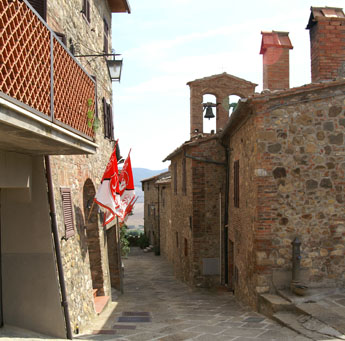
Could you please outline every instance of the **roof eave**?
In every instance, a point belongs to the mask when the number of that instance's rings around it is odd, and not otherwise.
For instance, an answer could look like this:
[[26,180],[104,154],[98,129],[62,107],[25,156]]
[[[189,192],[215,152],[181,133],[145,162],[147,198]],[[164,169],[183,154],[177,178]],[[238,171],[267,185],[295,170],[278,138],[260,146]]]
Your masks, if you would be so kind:
[[130,14],[131,13],[131,9],[128,1],[126,0],[108,0],[108,2],[110,9],[112,13],[126,13]]

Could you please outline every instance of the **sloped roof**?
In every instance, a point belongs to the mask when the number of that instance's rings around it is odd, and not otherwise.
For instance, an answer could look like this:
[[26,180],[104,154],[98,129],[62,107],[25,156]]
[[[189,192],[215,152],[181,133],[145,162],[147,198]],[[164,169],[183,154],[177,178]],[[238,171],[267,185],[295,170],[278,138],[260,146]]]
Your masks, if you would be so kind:
[[287,48],[292,49],[293,47],[290,40],[288,35],[289,33],[288,32],[276,31],[263,31],[261,32],[262,36],[260,54],[264,54],[265,50],[269,47],[274,47]]
[[151,177],[141,180],[142,183],[150,181],[154,181],[160,179],[164,179],[170,176],[170,171],[166,171],[166,172],[161,173]]
[[244,82],[248,83],[249,85],[253,85],[257,86],[258,84],[253,83],[244,79],[231,75],[225,72],[223,73],[214,75],[198,79],[197,79],[193,81],[187,82],[187,85],[200,83],[204,83],[205,81],[221,79],[229,79]]
[[127,0],[108,0],[108,2],[110,9],[112,13],[122,13],[124,12],[131,13],[130,5],[129,4]]
[[183,152],[186,147],[192,147],[209,141],[210,140],[217,139],[219,136],[220,132],[218,132],[218,133],[210,135],[211,134],[203,134],[201,133],[193,137],[192,139],[185,142],[168,155],[163,161],[164,162],[168,160],[170,160],[175,156],[182,152]]
[[311,7],[311,12],[309,20],[306,29],[309,29],[316,24],[317,21],[324,20],[345,20],[345,16],[342,8],[330,7]]
[[223,139],[237,124],[243,120],[252,113],[252,108],[254,103],[260,103],[282,98],[301,94],[305,93],[305,100],[303,101],[308,101],[307,94],[312,92],[326,88],[333,87],[343,87],[345,90],[345,79],[341,79],[339,80],[335,80],[325,81],[317,83],[312,83],[297,87],[288,89],[271,91],[264,91],[260,94],[255,94],[249,97],[244,99],[240,99],[235,111],[231,115],[224,129],[220,134],[220,139]]

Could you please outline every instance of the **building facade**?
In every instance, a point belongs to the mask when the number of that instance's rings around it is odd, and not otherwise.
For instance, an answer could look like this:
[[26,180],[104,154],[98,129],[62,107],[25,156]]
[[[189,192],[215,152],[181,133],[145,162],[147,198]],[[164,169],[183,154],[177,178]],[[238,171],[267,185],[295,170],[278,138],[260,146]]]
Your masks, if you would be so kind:
[[[227,262],[230,286],[240,298],[257,308],[260,293],[275,293],[277,289],[293,288],[292,277],[293,240],[300,242],[301,256],[300,262],[301,270],[299,282],[310,287],[344,287],[344,222],[343,218],[344,142],[345,83],[342,75],[342,64],[329,57],[329,49],[333,48],[344,56],[345,16],[340,8],[312,8],[308,26],[311,38],[312,74],[313,83],[293,89],[281,89],[281,84],[289,83],[278,78],[287,74],[283,72],[266,81],[276,91],[265,91],[240,102],[220,137],[229,149],[229,204],[228,208],[229,226]],[[288,49],[291,44],[276,44],[275,49]],[[280,39],[281,32],[272,32],[274,42]],[[289,69],[286,57],[281,67]],[[262,47],[268,38],[263,36]],[[324,57],[317,59],[315,55]]]
[[94,195],[99,184],[109,157],[114,147],[114,140],[111,110],[112,90],[105,57],[90,58],[77,56],[111,53],[111,13],[131,11],[126,0],[92,1],[70,1],[62,3],[54,0],[2,2],[0,6],[4,47],[1,53],[0,106],[1,203],[2,323],[29,329],[57,337],[68,337],[83,330],[87,323],[99,313],[111,296],[111,287],[120,288],[119,257],[114,251],[117,247],[117,238],[115,226],[102,227],[102,216],[97,207],[92,205]]

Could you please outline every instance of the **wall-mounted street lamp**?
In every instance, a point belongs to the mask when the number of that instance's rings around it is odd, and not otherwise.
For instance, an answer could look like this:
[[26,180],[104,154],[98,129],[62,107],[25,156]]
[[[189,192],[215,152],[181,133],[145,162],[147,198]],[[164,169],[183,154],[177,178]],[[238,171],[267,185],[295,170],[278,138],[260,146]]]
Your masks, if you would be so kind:
[[113,54],[99,54],[79,55],[75,55],[75,57],[105,57],[112,56],[113,58],[109,60],[110,59],[106,59],[107,66],[109,75],[111,81],[120,81],[122,68],[123,62],[123,60],[121,59],[116,60],[116,56],[120,56],[120,54],[116,54],[112,53]]

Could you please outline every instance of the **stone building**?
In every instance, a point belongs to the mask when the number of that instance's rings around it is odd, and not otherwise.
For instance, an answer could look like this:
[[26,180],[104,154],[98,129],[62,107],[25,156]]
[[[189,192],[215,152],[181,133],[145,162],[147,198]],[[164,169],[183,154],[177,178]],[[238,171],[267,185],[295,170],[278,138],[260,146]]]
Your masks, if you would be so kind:
[[[301,242],[301,273],[300,282],[311,287],[343,287],[345,282],[345,264],[344,260],[345,238],[345,226],[343,206],[344,198],[344,182],[345,86],[343,69],[345,60],[345,17],[343,11],[337,8],[312,8],[307,28],[310,32],[311,46],[312,84],[290,89],[282,89],[282,84],[288,88],[288,80],[281,80],[287,72],[281,72],[279,78],[272,72],[273,79],[265,79],[275,91],[268,90],[241,100],[220,136],[223,143],[227,145],[229,165],[228,246],[225,258],[230,288],[234,289],[236,295],[254,307],[258,306],[258,296],[263,293],[273,293],[278,289],[290,287],[292,267],[292,241],[297,237]],[[285,56],[279,68],[289,70],[286,53],[291,47],[284,32],[263,33],[261,53],[265,64],[267,51],[277,56]],[[265,46],[271,40],[270,52]],[[285,43],[280,44],[279,39],[284,39]]]
[[91,204],[114,145],[114,141],[111,109],[112,89],[105,57],[80,57],[86,55],[111,53],[111,13],[130,12],[127,0],[74,0],[61,2],[56,0],[2,1],[0,5],[1,36],[3,40],[0,58],[0,118],[1,270],[1,325],[8,324],[58,337],[70,337],[79,331],[102,309],[111,295],[111,286],[119,288],[120,276],[115,225],[102,227],[102,218],[97,207]]
[[[257,308],[260,294],[290,287],[292,273],[292,241],[297,237],[301,242],[301,282],[312,287],[344,286],[344,249],[345,227],[343,211],[344,192],[345,74],[345,18],[342,8],[312,8],[307,28],[310,32],[312,83],[297,88],[289,89],[289,51],[293,48],[287,32],[274,31],[262,33],[261,53],[263,57],[263,75],[264,91],[260,94],[254,94],[255,84],[248,82],[227,74],[208,77],[188,83],[191,88],[191,115],[190,139],[165,158],[171,161],[171,214],[172,248],[163,251],[174,265],[176,275],[193,285],[204,286],[224,285],[235,292],[236,296]],[[216,131],[210,134],[204,132],[203,108],[207,107],[203,101],[204,94],[213,94],[216,98]],[[229,116],[227,96],[235,94],[241,97],[235,111]]]
[[[246,97],[254,93],[255,84],[231,75],[225,73],[189,82],[190,90],[190,96],[191,138],[166,157],[164,161],[171,161],[170,169],[171,173],[171,217],[172,247],[168,250],[162,250],[173,263],[176,276],[193,285],[203,287],[209,287],[221,284],[221,258],[225,204],[226,170],[226,155],[224,147],[218,142],[218,136],[227,122],[229,115],[229,96],[234,95]],[[203,96],[208,94],[214,95],[217,103],[216,112],[216,133],[204,133],[203,102]]]
[[156,252],[158,255],[162,249],[164,254],[167,242],[167,234],[169,230],[170,218],[171,211],[170,206],[170,186],[171,178],[169,170],[168,172],[164,172],[149,178],[141,180],[142,184],[142,189],[144,192],[144,234],[148,237],[150,245],[154,246]]

